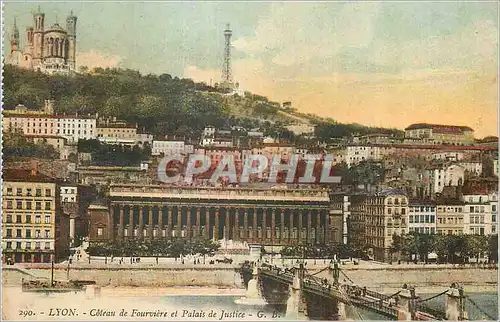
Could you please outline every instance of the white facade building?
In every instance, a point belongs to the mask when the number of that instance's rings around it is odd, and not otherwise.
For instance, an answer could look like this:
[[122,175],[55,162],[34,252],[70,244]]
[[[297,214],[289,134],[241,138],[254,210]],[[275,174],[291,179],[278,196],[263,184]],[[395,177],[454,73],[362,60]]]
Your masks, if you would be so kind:
[[464,179],[464,168],[458,165],[452,165],[448,166],[441,166],[430,170],[429,176],[435,193],[441,193],[444,186],[459,186],[463,185]]
[[346,147],[346,158],[345,160],[349,167],[356,164],[366,160],[380,161],[384,156],[392,154],[395,150],[392,146],[374,145],[351,145]]
[[57,122],[58,135],[64,137],[71,143],[77,143],[79,139],[84,139],[88,140],[92,139],[96,139],[97,133],[96,126],[97,122],[96,118],[87,117],[71,116],[61,115],[63,116],[56,116]]
[[482,163],[480,162],[459,162],[456,164],[464,168],[464,171],[466,171],[477,176],[479,176],[482,174],[483,170]]
[[78,188],[76,185],[71,185],[69,186],[61,186],[60,189],[61,202],[77,202]]
[[164,141],[154,140],[152,146],[152,155],[153,155],[157,156],[162,154],[165,156],[184,155],[186,152],[186,146],[184,141]]
[[432,159],[436,160],[455,161],[459,161],[463,160],[464,156],[464,154],[463,152],[451,151],[444,151],[440,152],[434,153],[432,155]]
[[488,194],[483,192],[474,192],[476,193],[464,195],[465,206],[464,207],[464,233],[468,234],[487,235],[492,234],[492,217],[491,206]]
[[424,234],[435,234],[437,230],[436,225],[437,219],[436,221],[437,214],[436,209],[436,205],[428,203],[422,202],[410,202],[409,210],[408,225],[408,233],[414,232]]

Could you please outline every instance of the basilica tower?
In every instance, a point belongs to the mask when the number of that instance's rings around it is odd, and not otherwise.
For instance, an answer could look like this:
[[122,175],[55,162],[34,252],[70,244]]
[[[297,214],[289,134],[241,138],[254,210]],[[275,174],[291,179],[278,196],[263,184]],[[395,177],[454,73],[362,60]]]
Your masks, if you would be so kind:
[[40,65],[43,58],[44,40],[44,24],[45,14],[40,11],[40,6],[37,11],[33,16],[34,20],[33,41],[33,61],[34,65]]
[[76,71],[76,29],[77,17],[73,15],[72,11],[68,17],[67,16],[66,23],[66,27],[68,38],[68,45],[67,50],[68,56],[67,56],[69,67],[70,65],[70,70]]

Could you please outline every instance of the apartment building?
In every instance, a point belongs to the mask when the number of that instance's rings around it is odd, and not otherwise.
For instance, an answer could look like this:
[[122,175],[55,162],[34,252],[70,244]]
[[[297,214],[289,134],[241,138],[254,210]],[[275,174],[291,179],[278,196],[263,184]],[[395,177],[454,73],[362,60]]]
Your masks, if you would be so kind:
[[60,196],[59,183],[55,180],[37,173],[35,170],[15,170],[4,170],[4,176],[2,200],[3,205],[2,224],[2,261],[9,259],[15,262],[47,262],[65,259],[69,253],[69,217],[63,215],[60,205]]
[[349,225],[349,231],[352,238],[352,243],[359,247],[367,248],[369,252],[375,260],[382,261],[386,261],[390,260],[390,248],[392,245],[393,235],[401,235],[407,231],[408,227],[408,198],[404,192],[398,189],[385,189],[374,195],[356,196],[351,196],[351,211]]

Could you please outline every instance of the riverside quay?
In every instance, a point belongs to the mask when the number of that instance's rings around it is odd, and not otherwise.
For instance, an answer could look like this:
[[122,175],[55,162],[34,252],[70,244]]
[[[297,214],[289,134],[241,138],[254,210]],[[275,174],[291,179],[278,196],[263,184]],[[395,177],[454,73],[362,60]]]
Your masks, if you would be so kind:
[[330,199],[327,189],[273,189],[194,187],[143,186],[125,184],[110,186],[108,207],[91,207],[89,210],[91,218],[91,239],[104,240],[148,239],[177,237],[190,238],[202,237],[217,240],[221,239],[260,244],[277,245],[325,243],[338,239],[341,233],[330,224]]

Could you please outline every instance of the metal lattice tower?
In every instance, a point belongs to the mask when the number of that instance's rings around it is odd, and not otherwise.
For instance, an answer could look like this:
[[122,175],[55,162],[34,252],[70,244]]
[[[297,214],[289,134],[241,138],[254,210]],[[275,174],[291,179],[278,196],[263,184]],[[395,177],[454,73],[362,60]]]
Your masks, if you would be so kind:
[[224,59],[222,71],[222,83],[226,85],[230,85],[233,81],[231,65],[231,41],[232,31],[229,24],[227,24],[224,33],[225,38]]

